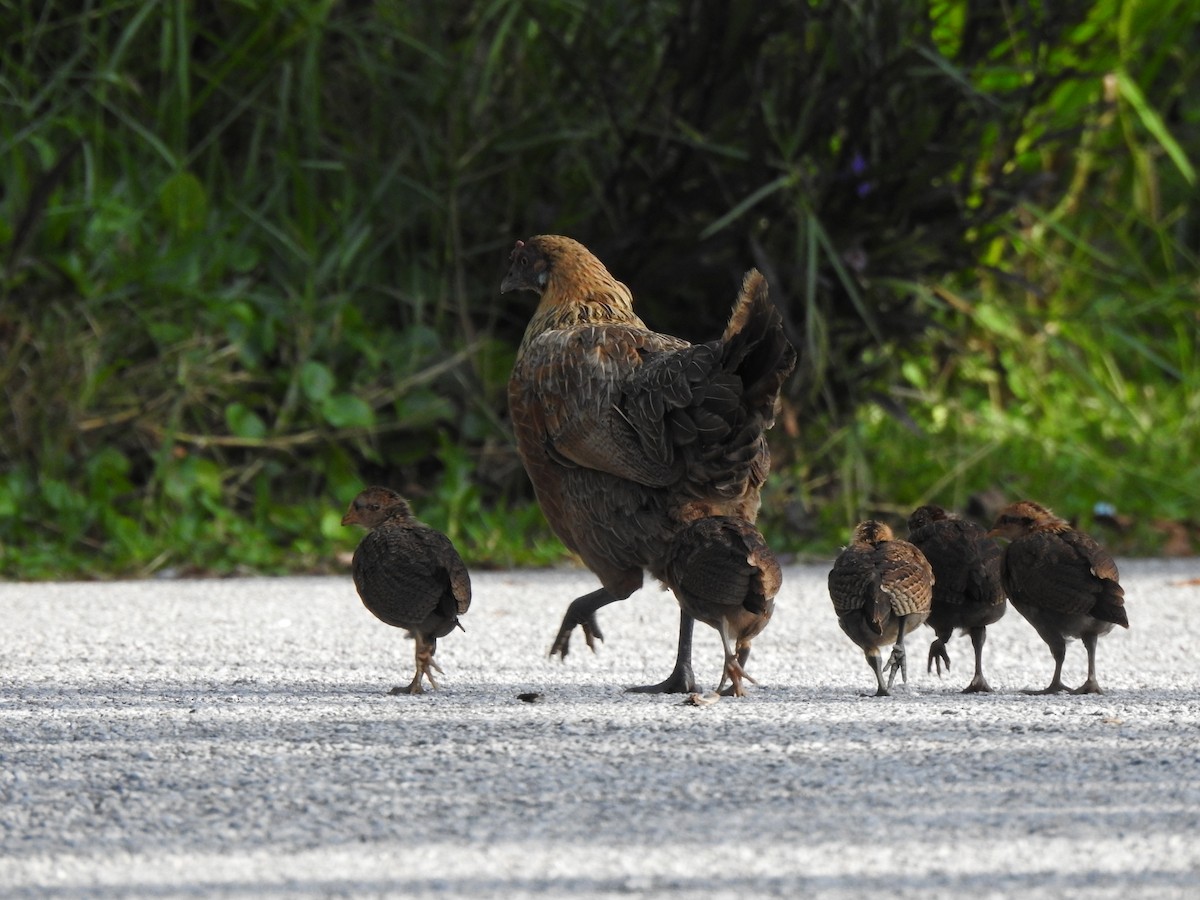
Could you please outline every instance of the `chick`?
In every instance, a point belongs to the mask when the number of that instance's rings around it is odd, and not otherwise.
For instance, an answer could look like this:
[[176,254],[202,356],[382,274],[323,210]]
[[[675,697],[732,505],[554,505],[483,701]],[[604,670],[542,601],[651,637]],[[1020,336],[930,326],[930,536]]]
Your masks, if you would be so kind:
[[365,607],[384,623],[407,630],[415,643],[416,672],[410,684],[393,688],[390,693],[423,694],[425,678],[433,689],[438,687],[432,671],[443,672],[433,659],[438,638],[461,626],[459,619],[469,608],[472,593],[469,573],[449,538],[415,518],[406,499],[388,488],[375,486],[363,490],[352,502],[342,520],[343,525],[359,525],[368,529],[355,551],[352,564],[353,581]]
[[675,592],[684,613],[715,628],[720,635],[724,654],[724,669],[718,692],[729,682],[728,695],[745,696],[743,680],[757,683],[743,670],[750,652],[751,640],[765,628],[773,613],[774,600],[782,581],[781,569],[776,558],[757,529],[748,522],[732,517],[708,517],[696,521],[678,533],[668,550],[665,568],[665,582]]
[[951,514],[937,505],[925,505],[914,511],[908,521],[908,540],[922,551],[934,571],[935,579],[931,612],[926,622],[937,635],[930,647],[927,670],[932,670],[936,664],[939,677],[943,662],[950,671],[950,659],[945,645],[956,627],[970,635],[975,657],[974,676],[963,693],[992,691],[983,673],[982,656],[987,627],[1000,619],[1006,610],[1006,597],[1000,571],[1003,552],[994,538],[988,537],[984,529],[973,522]]
[[[837,557],[828,577],[829,592],[842,629],[863,651],[877,681],[877,696],[888,696],[897,672],[907,681],[904,635],[919,627],[930,614],[934,581],[933,570],[919,549],[909,542],[895,539],[891,528],[883,522],[868,520],[856,526],[852,541]],[[889,644],[895,644],[887,665],[888,679],[885,685],[879,650]]]
[[1088,679],[1071,693],[1102,693],[1096,676],[1095,655],[1098,637],[1111,631],[1115,624],[1129,628],[1117,565],[1096,541],[1036,502],[1025,500],[1007,506],[999,514],[989,535],[1010,540],[1003,553],[1002,578],[1007,595],[1018,612],[1032,624],[1049,648],[1055,663],[1053,678],[1047,688],[1026,693],[1045,694],[1069,690],[1060,678],[1068,639],[1081,638],[1088,656]]

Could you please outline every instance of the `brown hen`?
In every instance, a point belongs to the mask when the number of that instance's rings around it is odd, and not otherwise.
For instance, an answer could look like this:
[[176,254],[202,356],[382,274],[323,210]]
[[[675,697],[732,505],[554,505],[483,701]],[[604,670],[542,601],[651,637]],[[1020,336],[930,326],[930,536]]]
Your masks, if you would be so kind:
[[711,517],[698,520],[678,532],[668,548],[665,563],[666,584],[675,592],[684,613],[715,628],[720,635],[724,654],[723,676],[717,689],[720,693],[728,680],[731,696],[744,696],[743,679],[756,683],[744,670],[752,639],[762,632],[771,618],[782,575],[777,559],[758,530],[746,521],[729,517]]
[[366,608],[384,623],[407,630],[415,642],[416,673],[409,686],[392,688],[391,693],[423,694],[423,678],[434,688],[438,687],[432,671],[443,672],[433,659],[438,639],[460,625],[459,618],[470,606],[471,588],[469,573],[449,538],[415,518],[407,501],[390,488],[369,487],[356,496],[342,520],[343,525],[357,524],[369,529],[353,554],[352,568],[354,584]]
[[1095,654],[1098,637],[1111,631],[1115,624],[1129,628],[1116,562],[1090,536],[1071,527],[1069,523],[1038,503],[1026,500],[1009,505],[1000,512],[989,534],[1011,541],[1004,550],[1002,573],[1003,584],[1015,609],[1031,623],[1048,646],[1055,662],[1053,678],[1047,688],[1026,693],[1045,694],[1069,690],[1060,678],[1068,639],[1081,638],[1088,656],[1088,679],[1071,693],[1102,693],[1095,670]]
[[1001,580],[1002,548],[978,524],[949,513],[937,505],[926,505],[915,510],[908,519],[908,540],[920,549],[932,567],[935,576],[931,612],[925,623],[934,630],[936,637],[930,646],[927,669],[932,670],[936,664],[939,677],[943,662],[950,671],[950,660],[945,646],[956,627],[970,635],[975,657],[974,676],[963,692],[992,692],[983,672],[982,657],[987,627],[1000,619],[1006,610],[1006,596]]
[[[888,696],[897,672],[907,681],[904,636],[919,627],[930,613],[934,580],[933,570],[919,549],[909,542],[895,539],[891,528],[883,522],[868,520],[856,526],[852,541],[837,557],[828,577],[829,592],[842,629],[863,651],[877,681],[877,696]],[[888,678],[885,686],[880,647],[895,644],[887,665]]]
[[[796,360],[777,311],[768,301],[765,279],[755,270],[747,274],[723,337],[699,345],[649,330],[634,312],[632,295],[584,245],[564,236],[542,235],[517,244],[500,291],[531,290],[541,299],[522,340],[507,391],[518,449],[547,520],[563,542],[597,575],[603,587],[572,601],[550,651],[566,658],[573,629],[579,625],[590,648],[603,638],[594,613],[604,605],[626,598],[642,586],[645,569],[665,582],[664,559],[675,534],[692,521],[710,516],[727,516],[754,522],[770,458],[763,432],[772,425],[778,392]],[[682,612],[675,668],[664,682],[633,690],[688,693],[696,687],[691,668],[692,617]]]

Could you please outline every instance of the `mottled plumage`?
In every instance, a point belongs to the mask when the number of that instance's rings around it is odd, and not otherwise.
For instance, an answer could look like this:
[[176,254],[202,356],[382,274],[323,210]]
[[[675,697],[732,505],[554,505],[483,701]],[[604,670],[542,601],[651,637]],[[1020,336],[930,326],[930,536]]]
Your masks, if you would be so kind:
[[940,677],[943,662],[950,671],[950,661],[945,645],[956,628],[970,634],[975,660],[974,677],[963,692],[988,692],[992,690],[983,674],[982,653],[986,637],[986,628],[1000,619],[1006,610],[1005,592],[1001,580],[1001,562],[1003,551],[995,539],[987,536],[985,529],[970,521],[948,513],[939,506],[927,505],[914,510],[908,521],[908,540],[920,549],[932,567],[935,578],[931,611],[926,623],[937,634],[929,649],[928,670],[936,666]]
[[[852,542],[839,553],[828,576],[828,588],[841,628],[863,651],[877,681],[877,696],[887,696],[898,672],[907,682],[904,635],[918,628],[930,614],[934,579],[932,568],[919,550],[909,542],[895,539],[891,528],[884,523],[868,519],[856,526]],[[885,685],[879,651],[881,646],[895,644],[887,665],[888,679]]]
[[455,628],[471,603],[470,575],[449,538],[415,518],[407,502],[397,493],[384,487],[370,487],[360,493],[352,502],[341,524],[356,524],[370,529],[357,546],[352,563],[353,580],[365,607],[384,623],[407,630],[415,642],[416,672],[410,685],[394,688],[391,693],[423,693],[422,679],[426,677],[433,688],[438,687],[432,673],[441,670],[433,659],[437,640]]
[[729,517],[713,517],[698,520],[677,533],[668,549],[665,564],[665,583],[675,592],[684,613],[715,628],[720,633],[724,655],[724,669],[718,692],[729,681],[732,696],[744,696],[743,679],[755,682],[744,670],[750,651],[751,640],[765,628],[774,610],[774,600],[782,580],[780,565],[760,533],[751,523]]
[[1071,693],[1101,693],[1095,671],[1095,651],[1098,637],[1111,631],[1114,625],[1129,627],[1116,563],[1092,537],[1071,527],[1069,523],[1037,503],[1027,500],[1008,505],[998,516],[989,534],[1010,540],[1003,553],[1002,576],[1005,589],[1015,609],[1031,623],[1048,646],[1055,661],[1053,680],[1045,689],[1029,693],[1054,693],[1068,690],[1060,678],[1068,639],[1082,638],[1088,657],[1088,675],[1086,681]]
[[[576,599],[568,609],[550,652],[566,657],[572,631],[579,625],[590,648],[602,636],[594,614],[601,606],[624,599],[642,586],[644,569],[664,581],[664,557],[676,533],[695,519],[723,515],[753,523],[770,462],[764,431],[772,425],[779,390],[796,357],[784,335],[779,314],[766,298],[766,282],[756,270],[747,274],[726,331],[718,340],[696,345],[649,330],[633,311],[632,295],[584,246],[569,238],[544,234],[516,244],[501,290],[530,290],[539,294],[540,302],[525,333],[508,386],[510,412],[520,454],[546,518],[559,537],[599,578],[602,588]],[[692,618],[682,614],[676,668],[664,682],[641,690],[690,692],[695,686],[690,664]]]

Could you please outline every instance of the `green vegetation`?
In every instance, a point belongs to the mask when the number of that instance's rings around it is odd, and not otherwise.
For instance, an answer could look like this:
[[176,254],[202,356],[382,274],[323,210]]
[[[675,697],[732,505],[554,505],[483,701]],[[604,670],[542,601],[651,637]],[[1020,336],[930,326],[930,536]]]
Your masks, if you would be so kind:
[[900,515],[926,499],[959,506],[988,487],[1037,498],[1086,522],[1095,501],[1109,502],[1136,521],[1120,549],[1154,553],[1164,541],[1155,519],[1196,520],[1200,499],[1199,221],[1194,148],[1200,145],[1197,0],[984,4],[947,0],[727,4],[688,0],[641,3],[511,0],[454,4],[293,2],[0,2],[0,572],[7,578],[329,570],[358,537],[339,517],[361,485],[381,482],[407,493],[423,519],[448,532],[472,565],[545,564],[562,554],[535,506],[508,433],[504,385],[532,298],[496,294],[512,240],[541,230],[571,233],[595,249],[636,292],[644,319],[693,340],[719,331],[743,269],[764,268],[803,359],[772,440],[777,458],[763,523],[778,548],[827,553],[864,514]]

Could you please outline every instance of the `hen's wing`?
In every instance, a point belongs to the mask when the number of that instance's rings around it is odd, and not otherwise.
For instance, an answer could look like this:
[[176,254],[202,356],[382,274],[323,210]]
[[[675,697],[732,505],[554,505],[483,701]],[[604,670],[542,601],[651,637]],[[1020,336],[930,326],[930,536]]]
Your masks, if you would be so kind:
[[748,430],[746,412],[740,405],[742,382],[737,375],[722,371],[721,342],[691,345],[681,340],[627,326],[608,325],[545,332],[532,342],[512,379],[510,398],[515,428],[525,431],[524,439],[539,442],[556,462],[601,471],[651,487],[666,487],[687,480],[712,485],[716,491],[731,490],[722,477],[739,484],[760,453],[762,422]]
[[632,376],[642,367],[645,359],[689,347],[685,342],[629,326],[609,325],[547,331],[538,336],[528,347],[510,379],[510,407],[520,443],[542,447],[558,464],[594,469],[649,486],[665,486],[677,480],[679,473],[670,443],[662,440],[663,417],[667,408],[685,401],[677,395],[663,395],[657,410],[653,406],[636,422],[621,407]]

